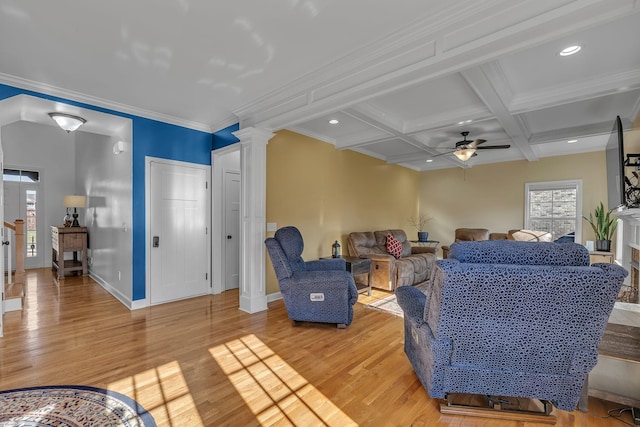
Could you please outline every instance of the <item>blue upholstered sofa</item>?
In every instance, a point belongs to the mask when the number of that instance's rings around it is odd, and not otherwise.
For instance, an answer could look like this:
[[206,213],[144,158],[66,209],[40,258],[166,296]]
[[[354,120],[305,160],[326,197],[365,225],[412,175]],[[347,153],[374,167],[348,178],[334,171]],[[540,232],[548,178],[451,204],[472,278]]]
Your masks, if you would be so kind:
[[417,375],[431,397],[444,399],[448,393],[463,393],[531,398],[551,401],[558,408],[571,411],[576,407],[585,378],[598,360],[598,347],[623,279],[628,273],[620,266],[609,264],[595,264],[589,267],[589,254],[585,247],[571,243],[545,243],[502,240],[492,241],[455,243],[451,245],[448,259],[438,261],[431,278],[431,285],[426,295],[413,287],[396,288],[397,300],[404,311],[405,351]]

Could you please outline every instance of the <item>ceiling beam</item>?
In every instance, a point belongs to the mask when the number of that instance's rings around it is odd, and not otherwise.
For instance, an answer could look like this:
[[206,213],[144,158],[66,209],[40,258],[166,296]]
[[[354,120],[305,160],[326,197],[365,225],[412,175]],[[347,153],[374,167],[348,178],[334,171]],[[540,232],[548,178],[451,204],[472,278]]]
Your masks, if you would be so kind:
[[508,93],[507,88],[500,88],[499,86],[504,83],[497,72],[493,71],[490,66],[479,66],[461,72],[462,76],[479,97],[487,106],[512,140],[513,144],[518,148],[526,159],[530,161],[538,160],[538,156],[534,152],[529,144],[528,135],[528,131],[522,122],[511,114],[507,106],[507,102],[498,93]]
[[[418,140],[410,136],[406,135],[399,130],[380,121],[372,117],[355,107],[342,110],[343,113],[363,122],[391,135],[420,150],[420,153],[413,154],[412,160],[420,159],[423,155],[425,160],[441,153],[432,148],[428,147]],[[446,158],[449,163],[455,166],[459,166],[464,167],[464,163],[456,159]],[[338,143],[337,148],[342,149],[355,148],[356,144],[348,145]],[[359,148],[365,147],[372,142],[357,144]],[[387,163],[401,163],[399,162],[392,162],[387,159]]]

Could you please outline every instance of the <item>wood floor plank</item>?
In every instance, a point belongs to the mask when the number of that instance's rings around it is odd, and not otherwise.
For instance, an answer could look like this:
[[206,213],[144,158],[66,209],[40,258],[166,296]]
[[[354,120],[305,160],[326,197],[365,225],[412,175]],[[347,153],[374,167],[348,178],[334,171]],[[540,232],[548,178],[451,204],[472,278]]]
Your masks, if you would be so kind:
[[[5,314],[5,336],[0,339],[0,389],[59,384],[73,384],[108,388],[134,398],[152,413],[159,426],[196,426],[323,425],[398,426],[533,427],[537,424],[440,414],[440,400],[430,399],[417,378],[403,350],[403,319],[378,311],[366,308],[365,304],[390,294],[374,289],[372,296],[360,294],[353,324],[343,331],[329,325],[306,323],[293,328],[281,301],[270,302],[268,311],[251,315],[238,310],[238,290],[130,311],[89,277],[69,277],[57,284],[49,269],[28,270],[25,288],[25,310]],[[606,418],[607,410],[621,406],[591,397],[588,402],[591,413],[557,411],[559,427],[605,427],[622,425],[618,420]],[[629,414],[623,414],[623,421],[632,422]]]

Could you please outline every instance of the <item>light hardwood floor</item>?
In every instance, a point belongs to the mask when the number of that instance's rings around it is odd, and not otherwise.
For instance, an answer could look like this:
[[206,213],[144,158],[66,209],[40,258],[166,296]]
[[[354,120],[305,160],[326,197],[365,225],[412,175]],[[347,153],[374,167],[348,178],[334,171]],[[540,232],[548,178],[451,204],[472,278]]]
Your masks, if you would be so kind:
[[[132,397],[151,412],[159,426],[250,426],[254,425],[339,426],[355,425],[368,426],[532,427],[538,424],[439,414],[440,401],[429,397],[415,375],[403,351],[402,319],[365,307],[363,303],[389,294],[376,290],[370,298],[362,294],[355,310],[354,323],[345,330],[339,330],[332,325],[310,324],[292,328],[281,301],[270,303],[268,311],[250,315],[238,310],[238,291],[233,291],[130,311],[88,277],[73,277],[56,284],[49,269],[38,269],[27,272],[25,310],[5,314],[5,336],[0,339],[0,389],[60,384],[86,385],[111,389]],[[607,410],[621,405],[590,398],[590,414],[558,411],[558,426],[622,426],[619,420],[605,418]],[[630,423],[631,417],[624,413],[623,419]]]

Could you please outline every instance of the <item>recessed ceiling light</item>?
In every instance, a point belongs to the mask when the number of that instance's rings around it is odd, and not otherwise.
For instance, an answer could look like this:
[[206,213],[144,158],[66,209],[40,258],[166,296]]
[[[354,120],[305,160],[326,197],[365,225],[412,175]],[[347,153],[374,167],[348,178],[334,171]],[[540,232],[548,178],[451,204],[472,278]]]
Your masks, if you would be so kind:
[[433,159],[427,159],[426,162],[429,163],[433,162]]
[[329,122],[330,124],[334,125],[339,123],[339,120],[335,119],[330,119]]
[[575,139],[570,139],[572,140],[568,140],[567,143],[571,144],[574,143],[575,143],[579,140]]
[[575,45],[567,47],[561,51],[559,52],[560,56],[567,56],[572,55],[580,51],[581,50],[581,46],[579,45]]

